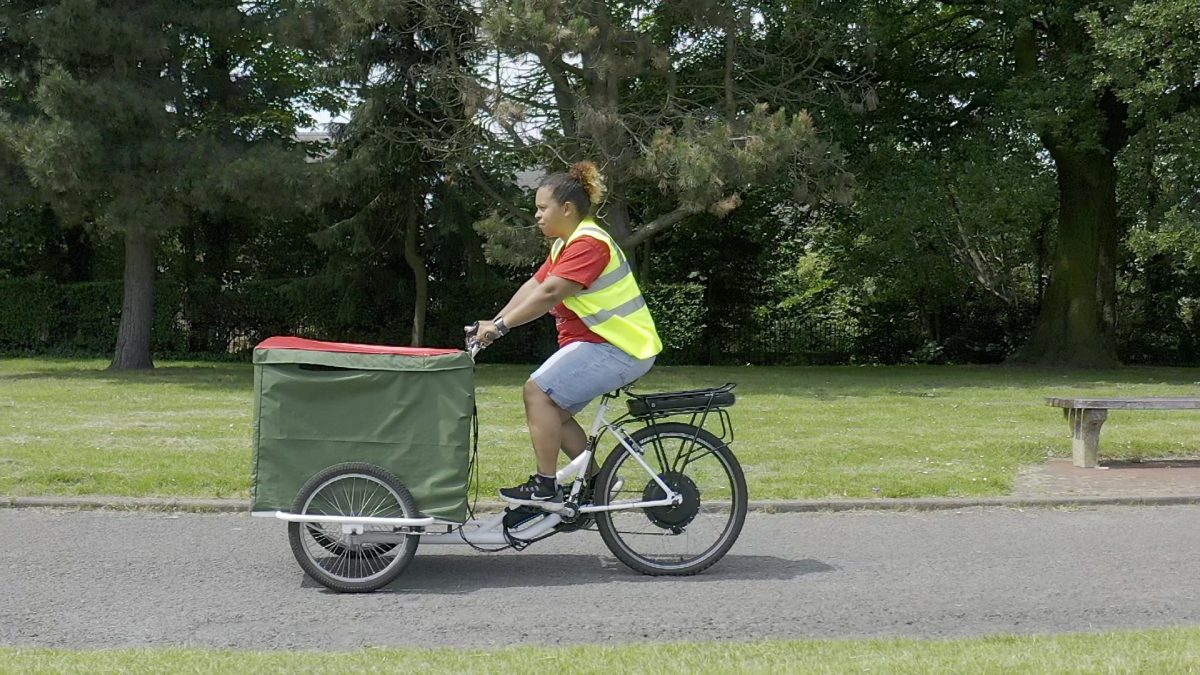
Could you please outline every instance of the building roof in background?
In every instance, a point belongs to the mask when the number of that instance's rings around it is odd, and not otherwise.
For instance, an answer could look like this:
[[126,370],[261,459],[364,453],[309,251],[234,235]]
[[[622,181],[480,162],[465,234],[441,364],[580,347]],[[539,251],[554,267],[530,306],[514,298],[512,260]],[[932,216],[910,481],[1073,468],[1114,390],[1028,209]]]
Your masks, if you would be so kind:
[[538,169],[536,170],[528,170],[518,171],[515,176],[515,181],[518,187],[525,189],[532,189],[536,188],[546,174],[544,170]]
[[294,139],[302,143],[314,143],[326,146],[323,151],[315,155],[309,156],[306,161],[310,162],[318,162],[328,158],[335,152],[332,146],[333,136],[329,131],[325,130],[304,129],[295,131]]
[[306,130],[299,130],[294,134],[297,141],[304,142],[332,142],[332,134],[325,130],[304,129]]

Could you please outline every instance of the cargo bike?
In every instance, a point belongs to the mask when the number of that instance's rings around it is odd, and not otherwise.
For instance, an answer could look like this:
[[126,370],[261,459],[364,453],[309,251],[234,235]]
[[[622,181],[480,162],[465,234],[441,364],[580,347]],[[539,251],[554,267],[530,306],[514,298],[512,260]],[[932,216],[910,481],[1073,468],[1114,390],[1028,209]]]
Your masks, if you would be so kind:
[[[648,575],[692,575],[711,567],[731,549],[742,528],[748,507],[744,474],[731,448],[733,426],[727,409],[734,404],[733,385],[690,391],[637,394],[628,387],[601,397],[584,452],[556,474],[565,495],[561,503],[509,507],[489,518],[477,518],[467,499],[473,478],[477,486],[478,425],[475,412],[474,349],[423,349],[335,343],[276,336],[258,345],[254,353],[256,402],[252,515],[286,521],[292,553],[308,577],[337,592],[370,592],[390,584],[405,570],[420,544],[467,545],[482,551],[518,550],[555,534],[596,529],[613,555],[632,569]],[[594,478],[584,477],[602,442],[615,443]],[[626,411],[610,423],[607,418],[623,397]]]

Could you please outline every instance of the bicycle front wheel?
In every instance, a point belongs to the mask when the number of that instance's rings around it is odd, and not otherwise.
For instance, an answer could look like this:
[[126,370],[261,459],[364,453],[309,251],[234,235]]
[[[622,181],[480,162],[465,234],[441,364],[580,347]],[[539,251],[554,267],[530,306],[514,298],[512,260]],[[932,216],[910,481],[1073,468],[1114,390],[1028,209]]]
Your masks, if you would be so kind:
[[[644,574],[681,576],[699,573],[719,561],[734,544],[742,528],[747,510],[747,491],[743,472],[736,458],[725,443],[700,427],[680,423],[662,423],[639,429],[630,436],[643,452],[642,458],[660,480],[684,498],[678,505],[596,512],[596,522],[604,542],[616,557],[629,567]],[[619,444],[607,458],[598,477],[594,493],[594,505],[601,506],[630,502],[662,500],[666,494],[624,445]]]

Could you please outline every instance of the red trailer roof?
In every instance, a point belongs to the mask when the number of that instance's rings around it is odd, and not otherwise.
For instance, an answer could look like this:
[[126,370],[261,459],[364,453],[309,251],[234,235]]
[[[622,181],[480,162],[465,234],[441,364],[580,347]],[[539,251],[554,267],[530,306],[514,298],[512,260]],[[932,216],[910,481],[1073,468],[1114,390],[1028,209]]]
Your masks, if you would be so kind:
[[294,337],[276,336],[263,341],[256,346],[255,350],[274,349],[286,349],[310,351],[374,354],[390,354],[408,356],[439,356],[459,353],[463,350],[444,348],[421,348],[330,342],[313,340]]

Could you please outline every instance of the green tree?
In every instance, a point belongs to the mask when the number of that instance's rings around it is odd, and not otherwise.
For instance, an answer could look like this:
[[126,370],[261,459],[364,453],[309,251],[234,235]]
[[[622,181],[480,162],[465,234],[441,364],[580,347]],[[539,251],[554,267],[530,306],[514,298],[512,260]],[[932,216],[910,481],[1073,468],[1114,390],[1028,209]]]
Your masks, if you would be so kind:
[[[1008,119],[1038,141],[1055,168],[1059,209],[1049,276],[1033,335],[1016,356],[1018,360],[1057,365],[1098,366],[1116,363],[1117,325],[1117,277],[1119,245],[1129,231],[1130,213],[1118,200],[1121,175],[1127,170],[1128,148],[1164,121],[1189,112],[1194,103],[1195,83],[1175,73],[1174,87],[1136,88],[1120,84],[1109,69],[1134,24],[1188,10],[1189,3],[1136,3],[1123,0],[1072,0],[1060,3],[1030,0],[950,1],[925,3],[879,2],[869,12],[869,22],[882,49],[878,63],[881,85],[899,89],[920,112],[908,123],[911,134],[927,143],[940,144],[945,138],[927,133],[948,124],[970,127]],[[1152,59],[1127,58],[1121,79],[1128,84],[1161,71]],[[1195,23],[1161,21],[1159,35],[1178,36],[1184,44]],[[1154,109],[1156,118],[1138,113],[1142,109]]]
[[301,153],[286,149],[299,119],[295,109],[311,88],[279,26],[293,4],[282,0],[247,3],[213,0],[183,4],[163,0],[133,4],[107,0],[63,0],[56,2],[5,4],[0,22],[26,38],[37,54],[33,67],[6,68],[4,79],[17,80],[30,71],[37,74],[33,116],[6,121],[2,136],[19,157],[24,170],[64,223],[94,222],[97,227],[121,232],[124,239],[124,298],[112,369],[153,367],[150,346],[157,245],[163,234],[179,229],[198,211],[220,216],[228,204],[252,204],[263,209],[287,205],[295,193],[303,165]]
[[1112,87],[1120,99],[1128,103],[1132,126],[1140,129],[1122,156],[1117,197],[1130,228],[1120,281],[1122,337],[1126,359],[1194,363],[1200,355],[1200,312],[1200,196],[1196,176],[1200,174],[1200,141],[1194,135],[1200,120],[1200,92],[1195,75],[1200,63],[1200,46],[1194,38],[1200,30],[1200,6],[1192,2],[1172,0],[1161,2],[1135,2],[1120,17],[1093,13],[1085,16],[1089,31],[1094,35],[1103,69],[1097,83]]
[[[0,231],[4,240],[6,252],[12,252],[12,258],[0,263],[0,273],[9,274],[21,266],[20,261],[29,257],[33,249],[41,249],[49,238],[44,233],[46,223],[39,212],[31,185],[17,154],[9,144],[0,143]],[[35,48],[19,24],[8,20],[0,22],[0,125],[10,124],[15,120],[26,120],[34,112],[33,95],[36,87]],[[6,9],[0,9],[0,19],[29,11],[33,3],[13,1]]]
[[[785,182],[795,188],[791,195],[800,199],[831,193],[848,200],[852,181],[840,168],[840,153],[818,135],[813,117],[803,107],[815,81],[836,70],[836,53],[797,28],[807,17],[798,2],[767,6],[740,2],[608,2],[604,0],[483,1],[484,31],[494,51],[466,95],[479,123],[477,143],[491,152],[521,158],[515,163],[523,167],[562,166],[585,157],[599,161],[610,190],[599,216],[623,247],[632,250],[682,222],[709,213],[722,218],[739,207],[749,190],[764,183]],[[512,234],[510,210],[480,227],[489,238]]]
[[477,16],[459,0],[329,4],[337,31],[331,75],[350,88],[355,107],[350,122],[338,130],[331,163],[336,209],[345,214],[318,237],[329,248],[340,247],[353,268],[366,273],[372,265],[400,263],[408,267],[414,296],[411,345],[424,344],[431,272],[426,257],[429,239],[457,229],[434,218],[451,188],[440,146],[465,123],[461,104],[439,88],[458,81],[469,66]]
[[[826,213],[809,233],[810,254],[825,267],[820,279],[834,284],[811,296],[811,306],[842,305],[848,299],[864,338],[864,357],[967,360],[1004,358],[1023,342],[1042,287],[1046,256],[1046,239],[1056,214],[1053,170],[1038,158],[1039,146],[1005,128],[991,129],[976,126],[970,132],[943,138],[943,143],[932,147],[873,138],[874,151],[855,154],[851,164],[861,185],[854,208],[841,213]],[[886,106],[892,93],[884,90],[881,103]]]

